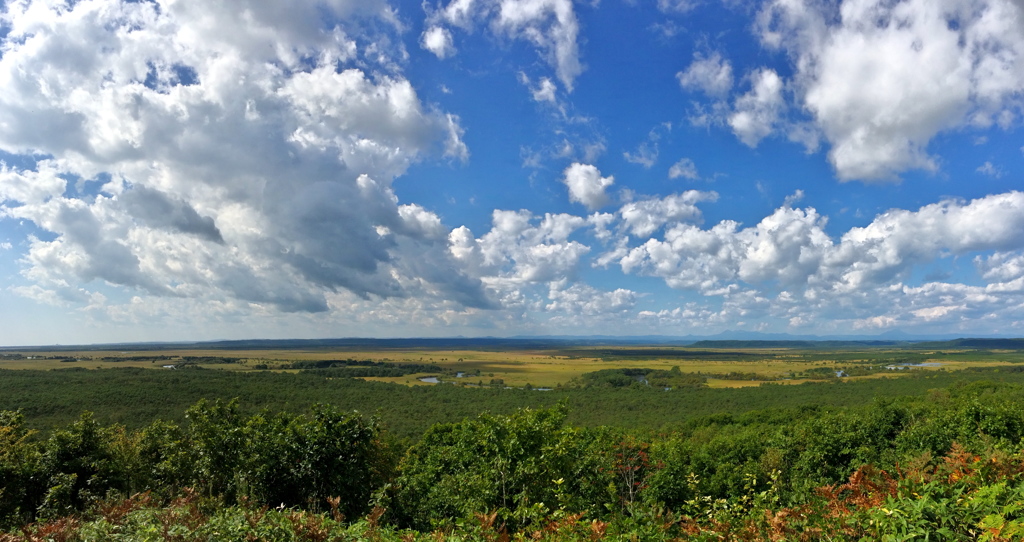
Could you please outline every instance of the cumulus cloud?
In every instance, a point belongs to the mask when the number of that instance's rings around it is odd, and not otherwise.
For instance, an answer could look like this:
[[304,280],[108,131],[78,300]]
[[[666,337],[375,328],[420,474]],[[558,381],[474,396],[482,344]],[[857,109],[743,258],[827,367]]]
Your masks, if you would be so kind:
[[558,104],[557,92],[558,88],[556,84],[548,77],[541,77],[535,86],[527,74],[521,71],[518,74],[518,80],[529,89],[534,101],[542,103]]
[[670,179],[684,178],[694,180],[698,179],[699,177],[695,163],[690,158],[682,158],[670,167],[668,174]]
[[541,78],[541,79],[537,88],[532,91],[533,100],[540,102],[545,102],[556,103],[557,101],[556,95],[557,89],[556,85],[548,78]]
[[946,318],[953,313],[963,311],[967,308],[966,305],[956,305],[954,306],[937,306],[918,309],[911,311],[912,314],[918,318],[927,321],[934,321]]
[[606,193],[606,189],[614,183],[614,176],[602,177],[600,172],[595,166],[576,162],[569,166],[563,173],[562,181],[568,188],[570,200],[584,205],[589,209],[593,210],[606,206],[611,200]]
[[794,81],[801,107],[808,111],[831,146],[828,157],[841,180],[889,180],[908,169],[937,170],[938,162],[928,151],[928,144],[939,132],[972,126],[985,127],[995,124],[1006,126],[1019,121],[1019,96],[1024,87],[1024,13],[1020,4],[1011,0],[974,1],[944,0],[911,0],[903,2],[846,1],[837,6],[804,0],[767,2],[758,16],[757,32],[766,46],[787,51],[796,63]]
[[866,227],[852,229],[844,234],[838,247],[829,256],[823,276],[838,278],[835,288],[846,290],[870,287],[892,280],[912,266],[932,259],[944,251],[954,254],[961,254],[990,250],[1008,250],[1024,247],[1024,242],[1018,234],[1024,223],[1024,192],[1011,192],[989,196],[966,202],[951,200],[925,206],[916,211],[892,210],[879,216]]
[[980,256],[975,258],[975,262],[979,269],[983,278],[993,282],[1007,282],[1024,277],[1024,254],[1017,254],[1005,252],[998,252],[990,256],[984,258]]
[[548,283],[574,277],[579,266],[581,258],[590,251],[589,247],[568,237],[587,224],[586,219],[568,214],[547,214],[539,219],[526,210],[514,211],[494,210],[491,230],[477,240],[466,226],[454,229],[449,236],[449,249],[452,256],[473,276],[499,291],[509,292],[533,283]]
[[[911,210],[894,210],[878,215],[868,226],[853,228],[836,239],[826,232],[827,220],[813,209],[794,209],[791,201],[755,225],[745,228],[733,221],[723,221],[706,229],[690,223],[679,223],[667,228],[662,238],[650,238],[633,247],[616,246],[605,260],[618,262],[624,272],[660,277],[672,288],[696,291],[706,296],[720,296],[734,305],[734,321],[746,311],[759,311],[793,322],[810,322],[818,318],[865,329],[893,326],[901,323],[948,324],[994,314],[1017,314],[1024,301],[1024,240],[1017,234],[1024,225],[1024,193],[1010,192],[967,201],[948,200]],[[917,286],[908,284],[914,269],[945,257],[991,252],[995,253],[974,258],[980,274],[989,284],[978,286],[930,281]]]
[[756,147],[763,138],[768,136],[775,128],[785,104],[782,94],[783,82],[774,70],[763,68],[752,73],[750,77],[752,85],[751,90],[736,100],[733,113],[728,117],[728,123],[737,137],[745,144],[750,147]]
[[478,23],[486,23],[493,34],[524,40],[534,45],[548,65],[553,68],[557,77],[570,93],[573,89],[575,80],[583,71],[578,45],[579,23],[571,0],[451,0],[447,5],[433,10],[430,17],[438,29],[444,24],[471,31]]
[[897,319],[890,316],[880,315],[855,320],[853,323],[853,329],[862,330],[873,330],[893,328],[897,325],[898,321]]
[[192,234],[215,243],[222,244],[224,240],[213,219],[207,216],[200,216],[190,204],[183,200],[171,197],[159,191],[140,185],[124,192],[120,198],[127,212],[150,227],[168,229],[182,233]]
[[0,164],[0,202],[7,201],[14,201],[29,204],[41,204],[52,198],[62,197],[67,187],[67,181],[60,176],[62,172],[59,163],[53,160],[41,160],[36,165],[36,170],[25,170],[18,168],[12,168],[4,164]]
[[445,28],[436,26],[432,26],[423,32],[420,42],[421,46],[432,53],[440,59],[446,58],[455,54],[455,49],[451,32]]
[[626,229],[633,235],[639,237],[648,237],[664,225],[671,222],[699,222],[701,218],[701,211],[696,207],[697,203],[704,201],[716,201],[718,196],[716,192],[705,192],[694,190],[690,190],[680,194],[675,194],[662,198],[650,198],[627,203],[620,208],[619,213]]
[[559,281],[551,284],[548,296],[550,302],[545,307],[546,311],[567,313],[573,315],[598,316],[611,316],[622,317],[636,305],[637,293],[627,289],[619,288],[613,291],[602,291],[587,285],[578,283],[570,284],[565,281]]
[[784,200],[784,206],[791,207],[803,199],[805,195],[803,190],[797,189],[794,193],[788,196]]
[[[695,290],[710,295],[730,295],[739,289],[754,288],[767,292],[777,291],[782,299],[801,299],[810,306],[831,299],[855,304],[859,298],[870,307],[869,297],[881,303],[880,292],[889,288],[923,297],[927,290],[904,288],[900,281],[908,279],[912,268],[944,256],[999,251],[990,257],[975,259],[983,278],[991,282],[986,293],[974,291],[972,301],[978,302],[994,291],[1021,290],[1024,282],[1020,252],[1024,243],[1018,234],[1024,225],[1024,194],[1012,192],[966,202],[953,200],[927,205],[916,211],[894,210],[881,214],[864,227],[855,227],[836,240],[825,232],[826,219],[813,209],[794,209],[791,201],[750,228],[728,219],[706,229],[691,223],[678,223],[668,228],[663,239],[649,239],[633,249],[617,251],[616,259],[626,273],[638,273],[661,278],[674,288]],[[963,304],[936,299],[924,306],[913,306],[913,310],[938,306],[956,306]],[[654,232],[648,226],[638,233]],[[926,310],[922,315],[937,315]]]
[[727,95],[733,86],[733,78],[731,62],[722,58],[719,53],[715,53],[708,57],[704,57],[698,54],[694,56],[694,60],[688,68],[684,71],[677,73],[677,79],[684,90],[699,90],[711,96],[721,98]]
[[817,270],[823,256],[823,249],[832,243],[823,231],[824,219],[812,210],[781,208],[752,228],[740,229],[737,222],[724,221],[706,230],[692,224],[680,224],[668,229],[663,240],[650,239],[642,245],[631,250],[620,262],[624,272],[639,271],[664,278],[670,286],[708,292],[719,290],[728,283],[758,283],[777,279],[796,284],[806,281],[808,275]]
[[[399,203],[390,184],[412,164],[438,155],[464,160],[468,155],[458,118],[423,104],[394,62],[403,52],[388,45],[401,28],[384,2],[294,2],[286,6],[184,1],[166,4],[98,0],[73,4],[9,3],[0,15],[7,29],[0,61],[0,148],[28,165],[0,167],[0,216],[31,222],[47,234],[29,240],[23,275],[34,284],[21,290],[27,295],[77,300],[90,306],[103,303],[95,289],[103,284],[155,299],[205,298],[211,302],[303,312],[330,311],[329,299],[341,291],[363,299],[422,296],[467,307],[494,306],[481,281],[462,272],[448,250],[447,230],[430,210]],[[373,42],[372,55],[357,45],[358,39]],[[84,185],[96,196],[77,198]]]

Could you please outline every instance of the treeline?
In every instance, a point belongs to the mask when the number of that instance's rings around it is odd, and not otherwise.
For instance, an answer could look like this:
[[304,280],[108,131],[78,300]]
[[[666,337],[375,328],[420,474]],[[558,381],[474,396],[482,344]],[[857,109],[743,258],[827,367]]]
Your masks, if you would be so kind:
[[570,381],[569,387],[625,388],[629,387],[638,388],[649,387],[662,390],[705,388],[708,380],[705,375],[681,372],[677,365],[668,370],[658,370],[647,368],[634,368],[608,369],[585,373],[578,378]]
[[286,368],[311,372],[320,376],[335,378],[395,377],[399,377],[417,373],[450,374],[454,376],[455,372],[441,367],[435,364],[393,363],[379,361],[347,359],[343,360],[308,360],[296,361],[286,366]]
[[[597,540],[603,538],[662,540],[681,537],[698,540],[862,539],[1005,540],[1024,534],[1024,454],[1024,386],[978,382],[911,397],[879,400],[865,406],[828,411],[794,408],[695,419],[679,430],[668,433],[569,425],[567,404],[433,425],[417,442],[404,447],[392,439],[379,421],[319,404],[303,414],[263,412],[246,416],[234,403],[200,402],[188,409],[182,424],[160,421],[135,430],[98,423],[90,414],[36,439],[17,412],[0,412],[0,522],[9,530],[40,521],[22,531],[26,540],[45,530],[64,529],[66,540],[82,539],[85,527],[94,539],[135,529],[172,529],[200,533],[210,523],[237,521],[238,534],[217,539],[325,540],[354,528],[371,538],[414,539],[427,533],[483,540],[509,538]],[[290,535],[260,535],[263,529],[291,529]]]

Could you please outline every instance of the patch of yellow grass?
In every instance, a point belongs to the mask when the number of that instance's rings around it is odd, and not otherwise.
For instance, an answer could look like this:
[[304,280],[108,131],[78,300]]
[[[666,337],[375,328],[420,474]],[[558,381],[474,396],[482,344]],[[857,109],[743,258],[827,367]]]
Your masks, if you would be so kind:
[[[255,350],[215,350],[170,348],[165,350],[55,351],[18,352],[26,356],[50,356],[81,358],[80,361],[66,363],[58,360],[34,359],[11,360],[0,357],[0,369],[51,369],[81,367],[88,369],[130,367],[160,369],[162,365],[180,362],[182,357],[222,357],[239,359],[239,363],[203,364],[203,368],[238,371],[256,370],[255,365],[266,365],[272,370],[281,370],[293,361],[346,359],[367,360],[398,363],[435,364],[444,369],[466,372],[467,377],[449,380],[462,384],[488,386],[492,379],[500,379],[508,386],[556,387],[586,373],[604,369],[643,368],[667,370],[677,366],[681,372],[706,374],[751,373],[771,377],[780,377],[812,368],[854,365],[854,361],[822,359],[830,356],[827,352],[774,349],[726,349],[755,355],[741,360],[715,359],[701,359],[699,352],[709,349],[689,350],[699,357],[682,359],[669,357],[640,360],[627,358],[605,361],[597,356],[598,351],[614,354],[614,347],[595,347],[566,350],[548,349],[503,351],[486,349],[355,349],[333,348]],[[1004,366],[1012,363],[980,354],[974,359],[940,357],[930,361],[941,363],[941,367],[926,367],[903,371],[887,371],[855,379],[898,376],[912,371],[959,370],[971,367]],[[707,383],[712,387],[736,387],[759,386],[763,380],[712,379]],[[417,379],[425,374],[389,378],[366,378],[370,380],[413,385],[426,385]],[[140,356],[153,357],[167,356],[176,359],[148,361],[127,359]],[[871,351],[864,354],[863,359],[873,359],[893,352]],[[631,347],[629,351],[664,351],[667,347]],[[781,384],[797,384],[807,380],[777,380]],[[670,348],[687,352],[687,348]]]

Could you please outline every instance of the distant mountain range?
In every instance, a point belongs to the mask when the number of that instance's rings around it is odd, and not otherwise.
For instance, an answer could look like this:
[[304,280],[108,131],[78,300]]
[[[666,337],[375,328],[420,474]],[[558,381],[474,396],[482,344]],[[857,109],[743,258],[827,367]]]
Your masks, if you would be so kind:
[[[891,330],[884,333],[871,335],[864,334],[856,335],[799,335],[784,333],[766,333],[753,331],[731,330],[712,335],[696,335],[674,336],[657,335],[637,336],[614,336],[604,335],[582,336],[520,336],[515,338],[532,339],[589,340],[600,341],[660,343],[694,343],[704,341],[797,341],[884,342],[888,343],[901,342],[949,341],[968,337],[963,334],[911,334],[898,330]],[[987,339],[1004,339],[1013,337],[1002,335],[971,335],[970,338]]]

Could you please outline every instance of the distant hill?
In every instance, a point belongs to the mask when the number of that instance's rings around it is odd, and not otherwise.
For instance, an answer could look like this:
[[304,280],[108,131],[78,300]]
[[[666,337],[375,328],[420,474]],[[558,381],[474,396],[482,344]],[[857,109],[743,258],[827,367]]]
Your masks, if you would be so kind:
[[715,349],[732,348],[793,348],[816,349],[833,349],[857,347],[884,347],[905,346],[911,343],[907,341],[861,340],[840,341],[836,340],[822,340],[818,341],[804,340],[702,340],[691,344],[690,347]]
[[689,347],[707,349],[772,348],[811,349],[832,349],[878,347],[1024,350],[1024,338],[957,338],[915,337],[898,333],[872,336],[838,336],[822,337],[779,334],[761,334],[753,332],[725,332],[714,336],[530,336],[508,337],[382,338],[286,339],[264,339],[191,342],[118,343],[85,345],[50,345],[11,347],[0,347],[0,351],[37,350],[58,351],[103,350],[126,350],[139,351],[172,349],[241,350],[282,350],[336,348],[365,349],[448,349],[519,350],[582,347],[617,347],[638,346]]
[[977,349],[1000,350],[1024,350],[1024,338],[961,338],[944,341],[880,340],[703,340],[692,343],[690,347],[715,349],[764,348],[836,349],[866,347],[895,347],[929,349]]
[[954,348],[968,348],[985,349],[1008,350],[1020,350],[1024,349],[1024,339],[1020,338],[963,338],[949,341],[922,343],[918,346]]

